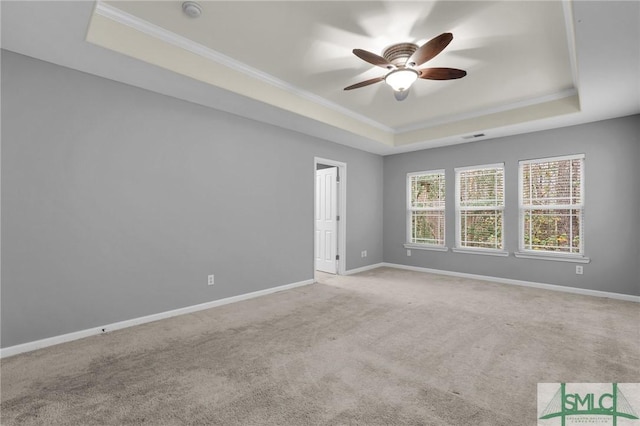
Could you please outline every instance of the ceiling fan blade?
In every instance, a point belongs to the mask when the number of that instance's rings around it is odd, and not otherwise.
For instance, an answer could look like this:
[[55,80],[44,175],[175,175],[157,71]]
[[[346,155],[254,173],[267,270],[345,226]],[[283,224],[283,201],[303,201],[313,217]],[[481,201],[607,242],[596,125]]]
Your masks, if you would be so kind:
[[344,88],[344,90],[350,90],[370,85],[384,80],[384,77],[378,77],[376,78],[375,78],[360,82]]
[[385,68],[393,67],[394,66],[382,57],[378,55],[368,51],[360,49],[353,49],[353,53],[361,59],[369,63],[380,67]]
[[458,79],[463,77],[467,74],[464,70],[452,68],[428,68],[419,70],[421,79],[438,80],[445,80]]
[[417,49],[408,60],[407,64],[413,63],[418,66],[433,58],[441,52],[443,51],[452,40],[454,36],[450,33],[444,33],[432,39]]

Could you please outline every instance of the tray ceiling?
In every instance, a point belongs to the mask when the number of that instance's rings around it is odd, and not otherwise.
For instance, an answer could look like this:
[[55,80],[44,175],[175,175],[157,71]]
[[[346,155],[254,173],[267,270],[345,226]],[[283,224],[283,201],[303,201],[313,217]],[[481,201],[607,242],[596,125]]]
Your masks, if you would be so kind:
[[[560,2],[461,2],[447,1],[425,2],[295,2],[201,2],[203,15],[194,19],[183,14],[180,2],[118,2],[98,2],[87,36],[88,41],[185,75],[300,114],[389,145],[407,144],[560,114],[579,110],[574,80],[572,40],[568,38],[569,9]],[[412,86],[409,97],[403,102],[395,101],[390,87],[383,83],[345,92],[344,87],[359,81],[384,75],[385,70],[368,64],[352,54],[352,49],[359,48],[381,54],[385,47],[397,42],[410,42],[421,45],[442,32],[453,32],[454,40],[442,53],[425,65],[431,67],[452,67],[468,70],[464,79],[448,81],[419,80]]]
[[[56,64],[367,151],[384,155],[530,132],[640,113],[640,3],[624,1],[446,1],[264,1],[200,1],[204,13],[196,20],[183,15],[181,1],[0,1],[2,48]],[[444,32],[453,32],[453,43],[425,66],[461,68],[469,73],[464,79],[447,81],[417,80],[406,100],[397,103],[385,82],[346,92],[342,88],[366,79],[381,76],[386,70],[370,65],[352,54],[354,47],[378,53],[398,42],[422,43]]]

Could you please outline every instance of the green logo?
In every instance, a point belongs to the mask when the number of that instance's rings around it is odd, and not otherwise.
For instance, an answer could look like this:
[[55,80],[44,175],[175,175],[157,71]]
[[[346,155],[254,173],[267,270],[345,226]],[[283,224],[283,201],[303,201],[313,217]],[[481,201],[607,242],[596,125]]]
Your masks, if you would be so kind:
[[[607,384],[570,384],[571,390],[567,391],[567,384],[561,383],[553,396],[540,415],[539,420],[559,418],[561,426],[565,426],[567,418],[572,416],[590,416],[592,421],[587,422],[591,424],[596,423],[593,416],[607,416],[605,422],[596,424],[611,424],[617,426],[619,418],[638,420],[639,418],[629,401],[619,388],[617,383]],[[580,421],[574,419],[576,423],[585,423],[587,418],[583,417]],[[540,399],[540,383],[538,389],[538,396]]]

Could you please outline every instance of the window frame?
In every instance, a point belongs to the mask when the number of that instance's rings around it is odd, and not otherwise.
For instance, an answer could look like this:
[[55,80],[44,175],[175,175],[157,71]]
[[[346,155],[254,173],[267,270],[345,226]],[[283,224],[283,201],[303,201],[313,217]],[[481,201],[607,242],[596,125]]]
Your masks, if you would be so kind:
[[[404,247],[408,249],[437,250],[435,251],[448,251],[446,244],[446,173],[444,169],[431,170],[407,173],[406,178],[406,225],[405,242]],[[442,175],[442,179],[445,189],[445,197],[443,200],[443,208],[425,207],[416,208],[412,206],[412,178],[419,176],[426,176],[429,175]],[[417,211],[442,211],[443,223],[443,235],[442,244],[418,243],[412,241],[412,221],[413,213]]]
[[[518,242],[518,251],[513,254],[519,258],[537,259],[563,261],[582,263],[589,263],[590,259],[585,254],[584,222],[586,201],[585,203],[585,154],[572,154],[569,155],[519,160],[518,165],[518,219],[519,223]],[[545,209],[552,210],[581,210],[581,215],[579,233],[579,253],[556,252],[547,250],[535,250],[525,248],[525,215],[527,211],[533,210],[529,204],[525,206],[523,186],[524,180],[524,166],[531,164],[549,163],[569,160],[581,160],[580,173],[580,188],[581,204],[577,205],[572,204],[566,205],[552,206],[544,205]]]
[[[509,254],[505,247],[505,213],[506,207],[505,203],[506,195],[506,170],[504,161],[499,163],[485,164],[460,167],[454,169],[455,175],[455,213],[456,219],[455,228],[455,247],[452,251],[458,253],[477,254],[499,256],[508,256]],[[488,206],[479,206],[475,208],[461,207],[460,203],[461,189],[461,182],[460,178],[462,172],[471,171],[490,170],[492,169],[498,169],[502,170],[502,204],[495,208]],[[500,248],[476,247],[461,246],[462,220],[462,211],[471,211],[473,210],[491,210],[500,211],[502,216]]]

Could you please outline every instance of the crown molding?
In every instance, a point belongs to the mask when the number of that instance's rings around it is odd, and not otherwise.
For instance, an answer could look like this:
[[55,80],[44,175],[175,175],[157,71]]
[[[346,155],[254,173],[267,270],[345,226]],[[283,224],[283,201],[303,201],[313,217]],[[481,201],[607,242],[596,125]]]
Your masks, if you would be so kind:
[[376,128],[394,134],[394,129],[339,105],[313,93],[298,88],[282,80],[205,46],[121,10],[111,5],[98,0],[95,7],[96,14],[124,25],[169,44],[185,50],[244,74],[292,94]]
[[577,60],[575,30],[573,14],[573,9],[571,0],[563,0],[562,3],[566,32],[570,65],[572,74],[573,86],[578,89],[578,69]]
[[422,122],[417,125],[412,125],[406,126],[396,129],[396,134],[422,130],[432,127],[461,121],[493,114],[545,103],[575,96],[579,93],[575,88],[570,88],[554,93],[534,98],[482,109],[467,113],[452,115],[445,118],[435,119]]

